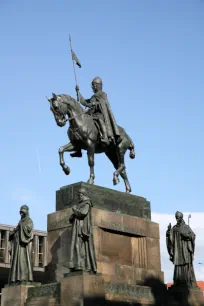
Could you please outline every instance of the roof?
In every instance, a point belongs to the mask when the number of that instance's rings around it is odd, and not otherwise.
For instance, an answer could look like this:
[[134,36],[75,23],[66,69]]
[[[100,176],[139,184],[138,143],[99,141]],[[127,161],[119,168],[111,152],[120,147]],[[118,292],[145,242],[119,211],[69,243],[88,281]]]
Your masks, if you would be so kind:
[[197,283],[198,287],[202,290],[204,290],[204,281],[197,281]]

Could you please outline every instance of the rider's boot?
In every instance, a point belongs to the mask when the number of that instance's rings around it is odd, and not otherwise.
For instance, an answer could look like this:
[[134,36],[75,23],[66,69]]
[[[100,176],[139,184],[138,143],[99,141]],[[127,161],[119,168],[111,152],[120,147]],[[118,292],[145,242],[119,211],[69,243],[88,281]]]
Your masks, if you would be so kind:
[[71,157],[82,157],[82,153],[81,150],[79,150],[75,151],[75,152],[70,154]]
[[106,145],[109,145],[108,135],[107,134],[107,130],[104,123],[100,121],[99,120],[100,127],[102,134],[101,142]]

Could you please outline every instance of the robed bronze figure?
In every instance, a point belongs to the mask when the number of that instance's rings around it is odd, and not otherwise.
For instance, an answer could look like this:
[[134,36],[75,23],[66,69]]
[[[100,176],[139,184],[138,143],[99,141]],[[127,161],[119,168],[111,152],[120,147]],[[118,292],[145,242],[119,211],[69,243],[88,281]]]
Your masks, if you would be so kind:
[[33,282],[32,260],[31,259],[32,250],[33,230],[33,223],[29,216],[29,209],[27,205],[23,205],[20,209],[21,220],[19,222],[17,226],[10,234],[9,239],[11,242],[11,266],[9,274],[9,284],[15,283]]
[[191,228],[187,225],[183,219],[183,214],[177,211],[175,216],[177,223],[175,226],[171,227],[171,224],[169,224],[166,234],[166,239],[167,249],[170,256],[170,260],[174,263],[174,274],[173,278],[175,286],[179,286],[196,287],[196,281],[194,272],[193,263],[195,247],[195,235]]
[[69,267],[71,271],[83,271],[92,272],[96,273],[97,268],[95,255],[95,251],[93,237],[91,219],[91,210],[92,204],[90,199],[87,194],[86,189],[82,187],[82,188],[78,190],[79,201],[78,205],[72,207],[73,214],[70,218],[70,222],[72,223],[72,234],[71,239],[70,254]]

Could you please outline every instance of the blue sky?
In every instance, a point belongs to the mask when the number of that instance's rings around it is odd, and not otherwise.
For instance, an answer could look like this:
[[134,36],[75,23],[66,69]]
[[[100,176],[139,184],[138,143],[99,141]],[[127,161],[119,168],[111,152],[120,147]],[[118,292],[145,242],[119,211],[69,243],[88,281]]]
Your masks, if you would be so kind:
[[[90,84],[94,76],[101,76],[118,124],[124,127],[135,142],[136,160],[126,159],[127,170],[134,194],[145,197],[150,201],[153,212],[173,214],[176,210],[198,212],[203,211],[204,153],[203,123],[204,105],[203,85],[204,81],[204,1],[177,0],[103,1],[61,1],[43,0],[28,1],[0,0],[0,26],[1,32],[0,63],[0,83],[1,101],[0,126],[1,148],[1,178],[0,190],[2,207],[0,218],[0,223],[17,224],[19,217],[18,213],[21,203],[29,205],[36,229],[46,229],[46,216],[55,210],[55,191],[62,186],[81,181],[87,181],[89,174],[86,154],[80,159],[73,159],[67,154],[65,158],[72,171],[68,177],[62,172],[58,158],[58,148],[68,142],[66,131],[68,127],[60,128],[56,125],[45,96],[50,96],[52,92],[69,94],[75,97],[75,84],[69,46],[69,34],[72,34],[73,48],[82,63],[82,68],[77,70],[81,93],[88,98],[92,95]],[[113,188],[112,183],[113,167],[104,155],[96,156],[95,184],[124,191],[123,183]]]

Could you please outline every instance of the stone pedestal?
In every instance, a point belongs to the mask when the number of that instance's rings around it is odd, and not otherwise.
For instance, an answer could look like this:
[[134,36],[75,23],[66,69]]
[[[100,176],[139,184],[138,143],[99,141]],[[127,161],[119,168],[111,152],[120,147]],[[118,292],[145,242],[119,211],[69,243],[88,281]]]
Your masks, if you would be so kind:
[[[150,221],[150,203],[143,198],[104,188],[83,183],[79,183],[71,186],[61,188],[57,193],[57,207],[69,207],[48,215],[48,262],[47,273],[49,281],[59,281],[63,278],[64,274],[69,272],[68,265],[70,250],[71,232],[72,226],[69,222],[69,218],[72,213],[71,205],[76,203],[75,194],[81,185],[85,186],[89,194],[93,204],[92,213],[92,222],[97,264],[97,271],[103,275],[105,281],[123,281],[128,284],[143,284],[146,278],[153,275],[163,281],[163,273],[161,270],[159,236],[159,224]],[[65,205],[66,201],[70,204]]]
[[105,304],[104,279],[100,275],[96,274],[97,275],[92,275],[81,273],[76,273],[75,275],[71,274],[67,276],[61,280],[60,306],[75,306],[79,305],[82,306],[86,305],[95,306],[93,305],[101,306]]
[[94,207],[100,209],[119,213],[134,216],[141,218],[146,218],[151,219],[151,215],[150,202],[145,199],[145,198],[122,192],[117,191],[99,186],[93,185],[88,184],[83,182],[79,182],[71,185],[65,186],[61,188],[56,193],[56,211],[62,210],[68,208],[70,208],[78,203],[77,191],[82,187],[86,188],[94,205]]
[[[30,288],[36,286],[36,283],[34,286],[34,284],[32,285],[22,285],[8,286],[2,289],[1,304],[1,306],[24,306],[24,304],[27,298],[28,290]],[[41,284],[37,284],[38,286]]]
[[[26,306],[55,306],[59,305],[62,306],[121,305],[155,305],[154,297],[151,289],[146,280],[151,280],[156,279],[159,283],[163,283],[163,273],[161,270],[159,236],[159,225],[151,221],[151,216],[150,203],[144,198],[84,183],[78,183],[68,186],[66,186],[57,191],[56,204],[56,212],[48,215],[48,222],[47,226],[48,234],[48,265],[46,269],[46,276],[47,282],[52,284],[44,285],[39,288],[30,288]],[[92,229],[95,248],[97,267],[97,274],[88,274],[80,272],[70,273],[68,266],[70,251],[72,224],[70,224],[69,219],[72,213],[72,206],[78,203],[77,194],[77,190],[82,187],[85,187],[93,204],[91,211]]]

